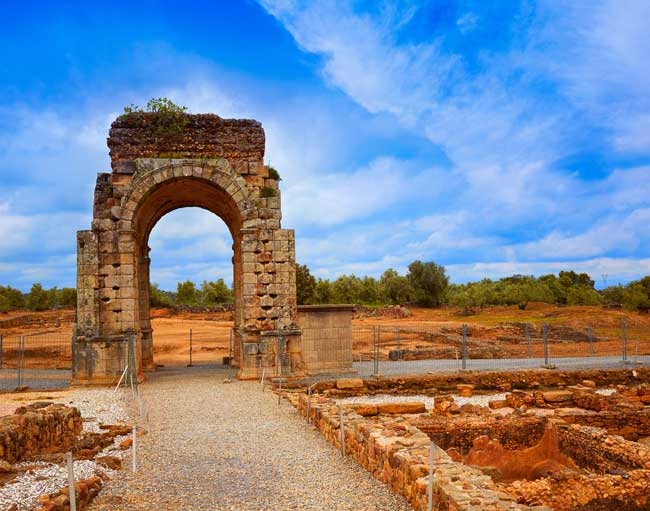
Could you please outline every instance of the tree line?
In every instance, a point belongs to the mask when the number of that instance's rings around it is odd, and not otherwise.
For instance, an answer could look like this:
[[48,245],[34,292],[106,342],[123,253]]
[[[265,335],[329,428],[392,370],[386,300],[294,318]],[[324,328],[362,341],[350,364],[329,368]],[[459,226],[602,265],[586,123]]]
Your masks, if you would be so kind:
[[297,265],[297,296],[299,304],[354,303],[371,306],[402,304],[413,304],[426,307],[445,305],[457,306],[467,313],[485,306],[516,305],[523,310],[529,302],[543,302],[560,305],[599,305],[646,312],[650,310],[650,276],[622,285],[611,286],[601,291],[594,289],[595,281],[586,273],[577,273],[573,271],[560,271],[558,275],[550,274],[538,277],[522,275],[516,275],[496,280],[488,279],[462,284],[451,284],[444,267],[432,262],[415,261],[409,265],[406,275],[401,275],[390,267],[377,279],[368,276],[361,278],[354,275],[343,275],[334,280],[315,278],[306,265]]
[[0,286],[0,312],[4,312],[15,309],[26,309],[37,311],[67,307],[72,307],[76,306],[77,296],[76,288],[61,288],[53,287],[49,289],[45,289],[40,283],[34,283],[28,293],[24,293],[17,289],[10,286]]
[[[306,265],[296,265],[297,300],[299,304],[349,303],[372,306],[411,304],[427,307],[449,305],[458,307],[467,313],[486,306],[515,305],[524,310],[530,301],[562,305],[588,305],[625,308],[630,310],[646,312],[650,311],[650,275],[624,285],[609,286],[603,290],[595,290],[594,281],[587,273],[567,271],[537,277],[522,275],[516,275],[495,280],[488,279],[462,284],[451,284],[445,268],[433,262],[415,261],[409,265],[405,276],[390,268],[378,279],[368,276],[342,275],[333,280],[315,278]],[[222,278],[215,281],[203,281],[200,286],[189,280],[177,284],[176,291],[164,291],[156,284],[150,284],[150,305],[156,307],[171,307],[176,305],[209,306],[233,303],[233,290]],[[46,289],[39,283],[35,283],[27,294],[10,286],[0,286],[0,312],[16,309],[42,310],[76,306],[76,288],[54,288]]]
[[187,280],[177,284],[176,292],[162,291],[156,283],[150,285],[150,305],[154,307],[171,307],[177,305],[184,305],[195,306],[199,305],[210,306],[226,304],[233,302],[233,291],[222,278],[215,281],[203,281],[199,289],[193,281]]

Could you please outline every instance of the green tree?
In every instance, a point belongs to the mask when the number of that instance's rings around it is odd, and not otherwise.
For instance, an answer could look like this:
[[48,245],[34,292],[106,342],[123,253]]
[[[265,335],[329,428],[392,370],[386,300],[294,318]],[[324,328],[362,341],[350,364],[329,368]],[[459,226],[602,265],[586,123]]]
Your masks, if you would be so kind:
[[180,282],[177,284],[176,301],[179,304],[190,305],[195,305],[198,301],[198,293],[195,284],[191,281],[188,280],[184,282]]
[[154,283],[150,285],[150,306],[155,307],[170,307],[174,304],[174,300],[170,295],[170,293],[160,290],[158,284]]
[[0,286],[0,296],[4,297],[3,303],[8,304],[9,309],[15,309],[24,308],[26,304],[24,295],[21,291],[10,286]]
[[334,302],[331,284],[329,280],[325,279],[318,279],[315,286],[313,296],[313,304],[326,304]]
[[389,268],[381,275],[379,285],[380,283],[381,296],[384,303],[393,304],[401,304],[409,302],[412,295],[412,291],[410,283],[407,277],[399,275],[396,271],[391,268]]
[[60,305],[64,307],[76,307],[77,303],[77,293],[76,288],[63,288],[58,292],[58,300]]
[[214,282],[204,281],[201,286],[201,301],[206,304],[215,305],[219,304],[232,303],[233,299],[233,292],[226,284],[224,280],[221,278]]
[[299,305],[316,303],[314,295],[317,283],[315,278],[311,273],[308,267],[305,265],[296,264],[296,282],[297,302]]
[[31,288],[27,298],[27,306],[30,310],[39,311],[48,309],[49,305],[49,293],[44,289],[40,283],[35,283]]
[[583,286],[572,286],[567,292],[567,305],[601,305],[603,299],[601,295],[594,289]]
[[11,305],[9,299],[4,295],[0,294],[0,313],[5,312],[6,312],[11,309]]
[[587,273],[581,273],[579,274],[574,271],[559,271],[559,279],[566,289],[575,286],[580,286],[588,288],[594,288],[595,282]]
[[428,307],[433,307],[440,306],[444,301],[449,280],[444,267],[438,265],[433,262],[422,262],[418,260],[410,264],[408,268],[408,279],[414,291],[414,297],[417,304]]
[[381,303],[380,294],[380,287],[378,282],[374,277],[365,276],[360,282],[361,286],[360,290],[360,294],[358,298],[359,303],[366,305],[376,305]]

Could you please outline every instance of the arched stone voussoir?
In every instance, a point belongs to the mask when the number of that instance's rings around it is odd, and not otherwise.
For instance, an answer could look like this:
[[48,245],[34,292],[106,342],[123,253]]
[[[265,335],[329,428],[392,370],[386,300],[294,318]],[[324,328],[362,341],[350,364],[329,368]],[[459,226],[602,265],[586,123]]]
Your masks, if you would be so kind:
[[242,220],[251,218],[256,212],[250,208],[251,204],[249,193],[245,180],[237,174],[226,158],[219,159],[203,160],[190,163],[186,160],[180,160],[156,167],[132,182],[132,188],[122,197],[120,220],[127,222],[133,222],[139,205],[145,197],[158,186],[176,179],[188,178],[206,181],[220,188],[232,198],[238,209]]

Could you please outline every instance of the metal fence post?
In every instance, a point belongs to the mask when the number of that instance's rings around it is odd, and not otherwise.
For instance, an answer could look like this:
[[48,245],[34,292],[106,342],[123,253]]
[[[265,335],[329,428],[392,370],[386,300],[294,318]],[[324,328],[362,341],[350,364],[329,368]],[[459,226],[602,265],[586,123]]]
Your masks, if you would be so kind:
[[18,340],[18,359],[17,363],[18,375],[17,374],[18,380],[18,387],[22,386],[23,380],[22,375],[22,371],[24,352],[24,336],[20,336]]
[[192,361],[192,353],[193,349],[192,340],[192,330],[190,327],[189,332],[189,362],[188,367],[192,367],[193,366]]
[[549,364],[548,338],[547,328],[547,324],[543,322],[542,329],[543,337],[544,359],[544,365],[548,366]]
[[467,365],[467,360],[468,356],[467,351],[467,329],[466,324],[462,324],[462,370],[465,370]]
[[621,329],[622,351],[622,361],[627,361],[627,349],[626,328],[626,318],[622,318],[621,323]]
[[378,374],[378,356],[379,352],[378,347],[378,341],[377,328],[376,324],[373,328],[373,374],[376,375]]
[[595,356],[594,340],[593,331],[591,326],[590,325],[587,329],[587,333],[589,342],[589,347],[591,356]]
[[529,359],[532,358],[532,352],[531,339],[529,325],[528,323],[525,323],[525,334],[527,349],[527,355]]

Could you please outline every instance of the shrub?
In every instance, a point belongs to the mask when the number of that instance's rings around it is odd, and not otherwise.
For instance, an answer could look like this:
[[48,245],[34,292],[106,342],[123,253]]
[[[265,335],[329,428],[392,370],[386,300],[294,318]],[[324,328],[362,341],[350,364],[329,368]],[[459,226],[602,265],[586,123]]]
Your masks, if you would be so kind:
[[277,194],[276,190],[272,188],[268,187],[263,187],[260,194],[262,198],[268,198],[275,197]]
[[268,166],[269,178],[277,181],[281,181],[281,178],[278,171],[273,167],[272,166]]

